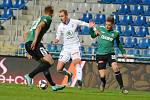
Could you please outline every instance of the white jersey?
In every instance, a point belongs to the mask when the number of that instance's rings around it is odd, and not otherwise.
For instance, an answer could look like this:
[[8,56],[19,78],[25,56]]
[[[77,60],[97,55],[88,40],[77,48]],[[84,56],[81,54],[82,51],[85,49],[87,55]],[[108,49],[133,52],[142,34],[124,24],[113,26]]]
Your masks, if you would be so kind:
[[73,19],[69,19],[69,20],[67,24],[61,23],[59,24],[56,35],[56,39],[58,39],[59,40],[61,35],[62,37],[63,35],[63,45],[65,46],[75,44],[79,44],[80,45],[79,37],[78,36],[77,27],[80,26],[88,26],[89,28],[89,24],[85,22],[78,20]]

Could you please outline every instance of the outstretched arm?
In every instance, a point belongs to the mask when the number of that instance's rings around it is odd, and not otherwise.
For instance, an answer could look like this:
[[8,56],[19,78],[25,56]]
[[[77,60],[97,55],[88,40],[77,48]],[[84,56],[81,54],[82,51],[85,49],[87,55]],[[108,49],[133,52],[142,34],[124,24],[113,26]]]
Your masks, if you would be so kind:
[[100,35],[100,32],[94,27],[95,23],[92,21],[90,21],[89,24],[91,37],[94,38],[95,38]]
[[85,21],[77,20],[74,19],[74,21],[77,25],[81,26],[85,26],[89,27],[89,23],[83,22]]

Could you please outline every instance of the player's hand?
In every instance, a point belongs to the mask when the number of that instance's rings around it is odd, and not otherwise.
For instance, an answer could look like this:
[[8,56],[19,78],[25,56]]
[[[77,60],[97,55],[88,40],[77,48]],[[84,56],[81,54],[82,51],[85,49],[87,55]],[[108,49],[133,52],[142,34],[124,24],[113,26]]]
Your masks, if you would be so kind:
[[31,49],[34,50],[36,45],[36,41],[33,41],[31,45]]
[[55,44],[59,42],[59,40],[57,39],[55,39],[50,43]]
[[89,21],[89,26],[90,28],[94,27],[95,23],[93,21]]
[[32,56],[28,54],[27,57],[29,60],[32,59]]
[[97,30],[96,29],[94,26],[96,24],[92,21],[89,21],[89,27],[91,28],[95,28],[94,31],[97,36],[101,35],[99,34],[101,33]]

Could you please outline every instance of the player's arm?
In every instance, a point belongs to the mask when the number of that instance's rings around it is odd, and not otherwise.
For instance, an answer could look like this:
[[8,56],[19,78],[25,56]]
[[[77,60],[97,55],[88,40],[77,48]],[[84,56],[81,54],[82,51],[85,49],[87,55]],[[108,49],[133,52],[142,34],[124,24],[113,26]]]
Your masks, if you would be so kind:
[[93,28],[90,28],[89,32],[91,36],[91,38],[96,38],[97,36],[94,31]]
[[44,21],[41,21],[37,27],[36,27],[34,40],[33,41],[31,45],[31,49],[34,50],[35,48],[36,42],[37,44],[38,37],[42,29],[43,28],[44,28],[46,24],[45,23]]
[[90,28],[89,33],[90,33],[92,38],[95,38],[100,35],[100,32],[96,29],[98,28],[94,27],[95,23],[91,21],[90,20],[89,25]]
[[124,50],[122,43],[121,45],[121,43],[119,39],[119,33],[116,38],[116,41],[117,45],[121,52],[124,57],[126,54],[125,48]]
[[87,23],[83,21],[74,19],[74,21],[77,25],[81,26],[85,26],[89,27],[89,23]]
[[54,43],[58,43],[60,39],[61,33],[61,26],[59,24],[56,34],[56,38],[51,42]]
[[[88,23],[85,22],[80,20],[75,20],[76,24],[80,26],[86,26],[93,29],[93,30],[96,35],[96,36],[100,35],[100,32],[96,29],[94,25],[96,24],[92,21],[91,21]],[[93,37],[93,33],[91,37],[94,38],[96,38],[95,35]]]
[[23,40],[26,41],[28,34],[28,32],[24,32],[23,35]]

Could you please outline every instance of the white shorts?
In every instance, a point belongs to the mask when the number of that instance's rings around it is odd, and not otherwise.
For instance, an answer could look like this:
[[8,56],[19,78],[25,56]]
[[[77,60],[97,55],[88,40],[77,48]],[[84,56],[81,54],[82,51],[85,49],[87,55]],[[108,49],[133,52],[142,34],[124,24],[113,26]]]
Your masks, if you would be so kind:
[[79,47],[80,49],[80,45],[71,45],[67,46],[64,46],[61,52],[59,57],[59,61],[61,61],[65,63],[69,61],[70,59],[74,60],[77,59],[81,59],[80,51]]

